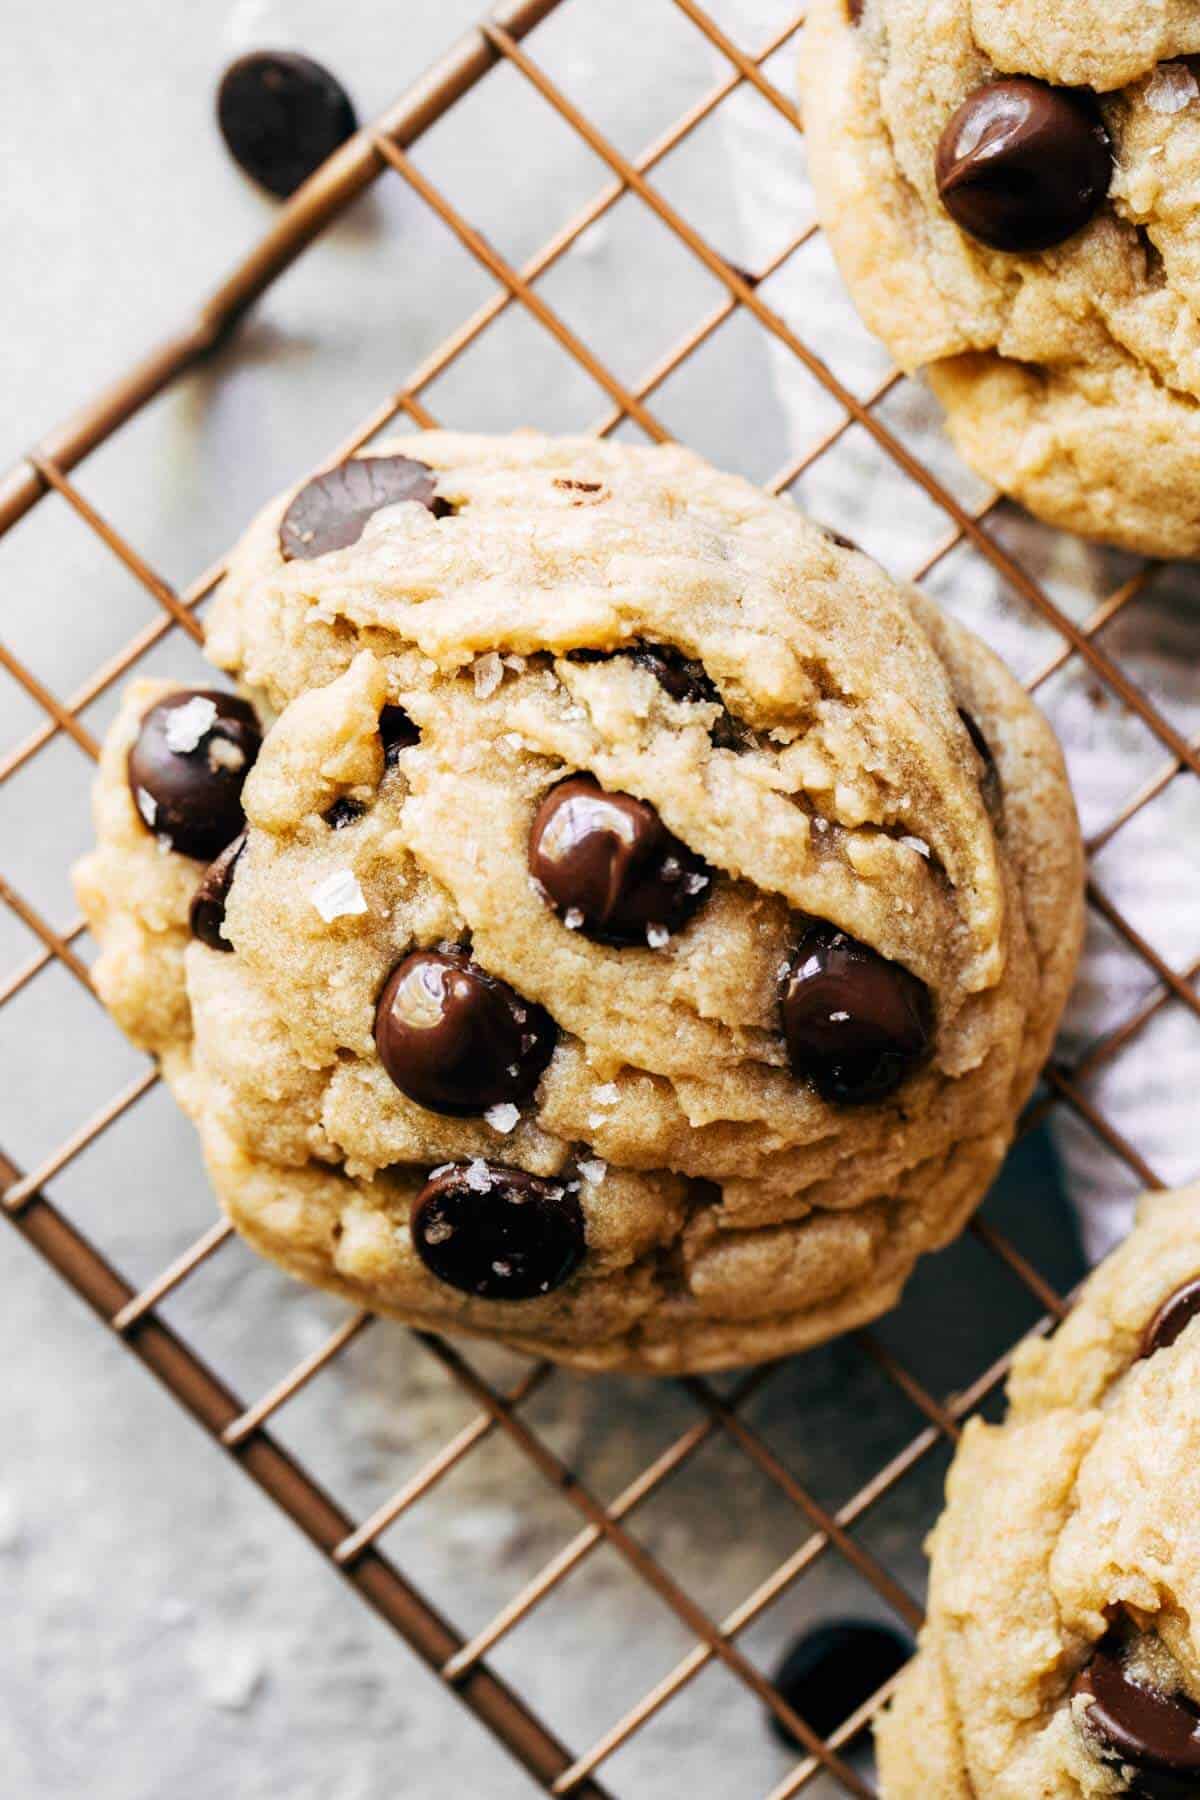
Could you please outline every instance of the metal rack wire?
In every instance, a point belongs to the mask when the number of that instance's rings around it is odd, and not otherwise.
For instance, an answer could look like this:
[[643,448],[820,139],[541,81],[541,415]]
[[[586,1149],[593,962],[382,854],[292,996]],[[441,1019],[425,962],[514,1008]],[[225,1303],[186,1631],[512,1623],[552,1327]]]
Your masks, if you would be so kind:
[[[779,1371],[767,1366],[729,1384],[692,1378],[680,1383],[695,1418],[607,1504],[595,1495],[530,1422],[527,1404],[556,1374],[535,1363],[506,1391],[487,1379],[468,1355],[431,1334],[413,1333],[414,1342],[470,1400],[474,1416],[384,1503],[364,1518],[350,1518],[271,1433],[273,1418],[372,1325],[367,1315],[350,1315],[321,1346],[250,1404],[234,1394],[164,1319],[162,1305],[228,1244],[231,1227],[219,1221],[146,1284],[130,1284],[48,1196],[47,1188],[156,1086],[157,1072],[148,1066],[27,1172],[0,1156],[0,1211],[240,1467],[285,1510],[321,1553],[512,1752],[547,1793],[599,1800],[608,1761],[712,1664],[720,1663],[792,1731],[804,1753],[768,1800],[789,1800],[823,1776],[834,1791],[867,1796],[872,1788],[843,1751],[887,1694],[883,1690],[826,1739],[814,1734],[741,1647],[742,1635],[824,1555],[842,1558],[906,1626],[919,1623],[917,1603],[855,1529],[935,1451],[956,1440],[963,1419],[996,1392],[1011,1359],[1004,1354],[952,1396],[937,1396],[872,1332],[855,1334],[853,1351],[882,1373],[900,1407],[924,1421],[903,1447],[840,1505],[820,1500],[745,1415]],[[762,284],[817,235],[811,222],[753,274],[731,265],[665,195],[654,173],[737,90],[749,85],[790,128],[801,128],[794,105],[763,69],[802,29],[801,13],[754,49],[736,43],[697,0],[668,0],[707,39],[724,69],[714,86],[637,157],[625,156],[550,78],[527,41],[564,0],[507,0],[374,125],[361,132],[284,208],[275,227],[181,330],[31,451],[0,483],[0,537],[47,497],[56,494],[138,581],[154,605],[144,628],[62,699],[0,639],[0,662],[38,709],[39,723],[0,755],[0,786],[65,736],[90,760],[99,747],[82,714],[170,633],[201,639],[200,609],[222,575],[218,565],[177,593],[71,479],[74,468],[222,341],[253,301],[376,180],[398,176],[437,216],[495,284],[492,296],[356,428],[334,454],[362,445],[397,415],[432,426],[427,390],[510,308],[523,309],[595,381],[611,403],[595,428],[604,435],[631,423],[654,441],[669,435],[653,410],[656,393],[734,314],[743,313],[817,381],[838,409],[838,421],[768,483],[785,493],[855,426],[941,511],[945,534],[912,575],[925,578],[962,545],[986,560],[1017,603],[1031,609],[1055,633],[1056,647],[1028,683],[1035,692],[1075,659],[1155,738],[1162,762],[1090,839],[1093,855],[1104,849],[1178,777],[1200,776],[1200,744],[1187,739],[1106,648],[1106,631],[1156,574],[1143,566],[1077,623],[990,530],[998,501],[969,510],[886,421],[881,405],[904,379],[892,371],[866,394],[855,393],[763,298]],[[495,1650],[600,1546],[607,1546],[681,1623],[693,1643],[675,1667],[585,1748],[569,1748],[490,1664]],[[469,1639],[448,1622],[379,1547],[380,1538],[489,1438],[500,1434],[577,1512],[579,1531]],[[522,267],[513,267],[410,156],[421,135],[505,63],[608,168],[606,184]],[[722,297],[638,382],[623,382],[548,302],[538,283],[606,212],[632,197],[718,282]],[[711,1618],[629,1527],[629,1518],[715,1438],[734,1448],[794,1509],[802,1535],[793,1553],[723,1618]],[[1143,1002],[1067,1066],[1052,1065],[1025,1127],[1065,1108],[1146,1187],[1162,1184],[1139,1150],[1105,1114],[1091,1084],[1120,1057],[1137,1054],[1140,1036],[1165,1007],[1182,1006],[1200,1020],[1196,962],[1176,970],[1093,882],[1089,904],[1148,972]],[[78,918],[58,927],[2,876],[0,900],[40,943],[36,952],[0,980],[1,1008],[57,966],[91,993]],[[1046,1331],[1067,1309],[1051,1282],[994,1226],[975,1221],[974,1237],[1034,1299]]]

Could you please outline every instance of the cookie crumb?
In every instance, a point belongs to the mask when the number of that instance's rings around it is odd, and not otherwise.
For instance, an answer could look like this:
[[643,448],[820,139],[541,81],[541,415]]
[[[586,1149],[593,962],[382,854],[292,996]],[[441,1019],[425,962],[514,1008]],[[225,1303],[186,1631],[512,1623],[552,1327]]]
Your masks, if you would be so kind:
[[136,788],[135,796],[137,809],[143,820],[150,829],[154,828],[157,817],[158,806],[152,795],[143,787]]
[[583,1177],[593,1186],[597,1186],[604,1180],[608,1165],[604,1160],[597,1158],[579,1160],[576,1166]]

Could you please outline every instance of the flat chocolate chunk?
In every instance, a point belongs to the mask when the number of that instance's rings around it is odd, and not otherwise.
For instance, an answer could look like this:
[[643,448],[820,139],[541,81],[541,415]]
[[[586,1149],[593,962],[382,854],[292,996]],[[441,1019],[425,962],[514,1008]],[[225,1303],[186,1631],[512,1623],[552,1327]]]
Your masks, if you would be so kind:
[[435,494],[435,474],[426,464],[410,457],[398,456],[355,457],[313,477],[293,498],[279,526],[279,544],[284,560],[311,560],[357,543],[369,518],[377,511],[401,502],[414,502],[427,508],[436,517],[444,517],[453,509]]
[[195,892],[189,911],[189,923],[192,935],[215,951],[232,952],[234,945],[222,933],[228,896],[231,889],[235,866],[245,847],[246,839],[244,831],[226,847],[208,868]]
[[[913,1645],[898,1631],[874,1620],[833,1620],[814,1626],[797,1637],[786,1651],[773,1676],[773,1684],[789,1705],[820,1737],[828,1737],[910,1659]],[[801,1742],[773,1712],[768,1715],[772,1729],[790,1748],[803,1748]]]
[[522,1103],[531,1096],[553,1053],[558,1029],[546,1011],[479,966],[463,951],[418,950],[405,957],[391,973],[380,997],[375,1017],[375,1040],[382,1063],[397,1088],[426,1109],[456,1116],[477,1116],[500,1103]]
[[590,774],[579,774],[557,784],[545,797],[535,816],[529,840],[529,867],[544,895],[569,927],[599,942],[621,946],[654,943],[660,933],[670,934],[682,928],[711,890],[711,876],[702,859],[666,829],[653,806],[628,794],[606,792]]
[[228,150],[243,171],[270,193],[286,199],[358,128],[354,107],[343,87],[324,66],[295,52],[258,51],[242,56],[230,65],[223,77],[217,95],[217,121]]
[[864,1104],[888,1098],[928,1057],[933,1047],[934,1021],[930,991],[911,972],[826,922],[816,922],[804,933],[783,977],[781,999],[784,1030],[793,1073],[811,1081],[823,1100],[839,1104]]
[[178,853],[209,862],[237,836],[245,823],[240,792],[260,749],[261,737],[254,711],[247,701],[219,690],[180,690],[150,708],[144,717],[127,761],[129,785],[139,813],[147,828]]
[[412,1240],[418,1255],[436,1278],[468,1294],[499,1301],[518,1301],[546,1294],[565,1284],[584,1256],[586,1246],[583,1215],[576,1194],[562,1181],[538,1178],[521,1169],[480,1160],[452,1164],[435,1171],[413,1205],[410,1220]]
[[985,804],[992,813],[1000,808],[1003,796],[999,773],[992,751],[977,722],[966,709],[958,707],[958,715],[983,766],[980,788]]
[[1028,77],[1010,77],[983,84],[967,97],[945,126],[936,151],[935,172],[939,194],[949,214],[963,230],[991,248],[1013,252],[1034,252],[1061,243],[1087,225],[1107,197],[1113,171],[1113,151],[1094,96],[1089,89],[1058,88]]
[[384,706],[379,718],[379,727],[384,749],[387,768],[394,767],[401,751],[418,743],[420,736],[420,731],[403,707],[396,704],[389,704]]
[[1200,1793],[1200,1709],[1184,1694],[1166,1695],[1131,1678],[1122,1659],[1120,1645],[1114,1640],[1102,1644],[1071,1686],[1072,1697],[1084,1696],[1088,1701],[1084,1717],[1084,1735],[1104,1759],[1131,1766],[1137,1773],[1128,1793],[1142,1800],[1162,1800]]
[[1193,1319],[1200,1315],[1200,1276],[1180,1287],[1165,1300],[1149,1323],[1143,1336],[1140,1355],[1145,1358],[1173,1345]]
[[341,830],[355,823],[365,815],[367,809],[364,803],[347,796],[339,796],[323,815],[325,822],[335,831]]

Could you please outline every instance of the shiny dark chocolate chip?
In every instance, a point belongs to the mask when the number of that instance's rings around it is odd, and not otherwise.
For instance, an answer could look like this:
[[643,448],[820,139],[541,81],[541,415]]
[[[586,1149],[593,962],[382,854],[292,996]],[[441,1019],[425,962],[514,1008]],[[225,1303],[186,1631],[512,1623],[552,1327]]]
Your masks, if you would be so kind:
[[[788,1647],[771,1680],[791,1708],[821,1737],[828,1737],[910,1659],[912,1644],[897,1630],[870,1620],[830,1620],[803,1633]],[[802,1748],[799,1738],[773,1713],[768,1715],[774,1731],[788,1747]]]
[[1193,1319],[1200,1315],[1200,1276],[1182,1286],[1169,1296],[1159,1308],[1144,1332],[1140,1354],[1144,1358],[1173,1345]]
[[409,954],[393,970],[380,996],[375,1017],[375,1041],[384,1067],[397,1088],[426,1109],[452,1115],[473,1117],[500,1103],[520,1103],[528,1099],[549,1062],[557,1040],[557,1027],[547,1012],[477,965],[465,952],[422,950]]
[[782,980],[782,1016],[790,1063],[795,1075],[811,1080],[819,1095],[830,1103],[863,1104],[887,1098],[930,1055],[934,1026],[932,1001],[926,986],[899,963],[893,962],[826,922],[817,922],[806,931],[794,953]]
[[145,715],[127,760],[128,780],[138,811],[148,828],[179,853],[209,862],[237,836],[244,824],[241,789],[260,748],[261,737],[254,711],[244,699],[216,690],[180,690],[152,707]]
[[192,935],[212,949],[230,953],[234,946],[222,933],[228,896],[231,888],[235,866],[245,847],[246,838],[244,832],[226,847],[208,868],[195,892],[189,911],[189,922]]
[[401,705],[389,704],[384,707],[380,715],[379,724],[380,733],[384,747],[386,763],[389,768],[393,767],[402,751],[416,744],[420,738],[419,729]]
[[547,1294],[566,1282],[586,1253],[584,1221],[578,1199],[564,1182],[539,1178],[520,1169],[479,1160],[449,1165],[435,1171],[413,1205],[410,1226],[414,1247],[436,1278],[466,1293],[488,1299],[516,1301]]
[[298,53],[261,51],[239,57],[224,73],[217,95],[217,119],[228,150],[245,173],[274,195],[287,198],[358,128],[353,104],[337,79],[320,64]]
[[355,823],[365,815],[367,809],[364,803],[347,796],[341,796],[323,813],[323,818],[332,830],[341,830]]
[[986,806],[993,812],[999,808],[1002,800],[1002,789],[998,769],[991,748],[974,718],[967,710],[959,707],[958,715],[983,766],[980,788]]
[[1013,77],[986,83],[970,94],[945,126],[936,153],[935,171],[939,194],[950,215],[964,231],[994,249],[1017,252],[1035,252],[1063,242],[1085,226],[1104,202],[1113,173],[1112,150],[1096,101],[1089,90],[1054,87],[1031,78]]
[[[583,649],[568,652],[568,660],[583,663],[609,661],[616,657],[624,657],[651,673],[671,698],[678,702],[722,705],[721,696],[701,661],[687,657],[674,646],[636,640],[626,648],[614,651]],[[713,743],[720,748],[737,748],[741,742],[731,717],[723,710],[710,732]]]
[[702,859],[666,829],[652,805],[627,794],[606,792],[591,775],[579,774],[560,782],[546,795],[535,816],[529,840],[529,867],[546,898],[571,928],[596,941],[615,945],[652,944],[661,932],[677,932],[699,907],[711,887],[711,877]]
[[1131,1766],[1138,1773],[1128,1793],[1141,1797],[1178,1796],[1200,1792],[1200,1710],[1184,1694],[1168,1695],[1135,1681],[1124,1666],[1116,1640],[1101,1644],[1086,1668],[1074,1679],[1070,1694],[1087,1698],[1084,1733],[1103,1758]]
[[357,543],[370,516],[382,509],[403,502],[419,503],[439,519],[454,510],[435,493],[435,474],[425,463],[403,456],[354,457],[312,478],[294,497],[282,519],[278,533],[281,552],[285,560],[311,560]]

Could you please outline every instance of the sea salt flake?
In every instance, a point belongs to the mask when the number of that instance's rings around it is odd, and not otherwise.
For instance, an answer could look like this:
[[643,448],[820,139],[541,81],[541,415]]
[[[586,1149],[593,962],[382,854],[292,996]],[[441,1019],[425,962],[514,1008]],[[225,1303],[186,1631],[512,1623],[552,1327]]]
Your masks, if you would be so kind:
[[595,1090],[592,1097],[595,1102],[601,1105],[610,1106],[618,1103],[620,1096],[619,1091],[615,1083],[610,1082],[599,1087]]
[[525,740],[519,733],[511,732],[503,735],[503,740],[509,747],[515,751],[522,751],[525,747]]
[[670,932],[665,926],[658,924],[649,924],[646,928],[646,936],[649,946],[654,949],[660,949],[666,946],[670,940]]
[[563,922],[567,929],[574,931],[580,929],[584,922],[584,912],[578,907],[569,907],[564,915]]
[[165,738],[168,749],[177,754],[185,754],[195,750],[215,723],[218,710],[213,700],[197,695],[168,714],[165,730]]
[[898,841],[928,860],[931,854],[929,845],[920,836],[904,835]]
[[487,1109],[484,1113],[485,1120],[491,1128],[505,1135],[509,1134],[516,1126],[520,1117],[520,1112],[517,1106],[511,1103],[499,1103]]
[[591,1185],[596,1186],[602,1182],[607,1172],[607,1163],[600,1158],[581,1160],[577,1164],[578,1170]]
[[156,822],[158,807],[156,800],[144,787],[138,786],[135,791],[135,798],[138,811],[147,826],[152,829]]
[[1159,114],[1172,115],[1182,111],[1200,95],[1200,86],[1190,68],[1183,62],[1166,62],[1158,66],[1145,91],[1146,102],[1150,109]]
[[368,911],[367,903],[357,879],[349,869],[338,869],[310,893],[310,901],[327,924],[340,917],[361,915]]
[[477,657],[472,666],[475,694],[477,698],[487,699],[496,691],[503,681],[504,666],[498,653],[493,651]]
[[687,875],[684,882],[684,888],[686,893],[693,896],[703,891],[709,884],[710,878],[706,875],[694,872]]
[[849,1012],[842,1010],[830,1012],[829,1016],[830,1022],[848,1022],[850,1018]]
[[486,1162],[481,1158],[475,1158],[468,1164],[465,1175],[466,1185],[475,1192],[484,1193],[488,1192],[491,1186],[491,1182]]

